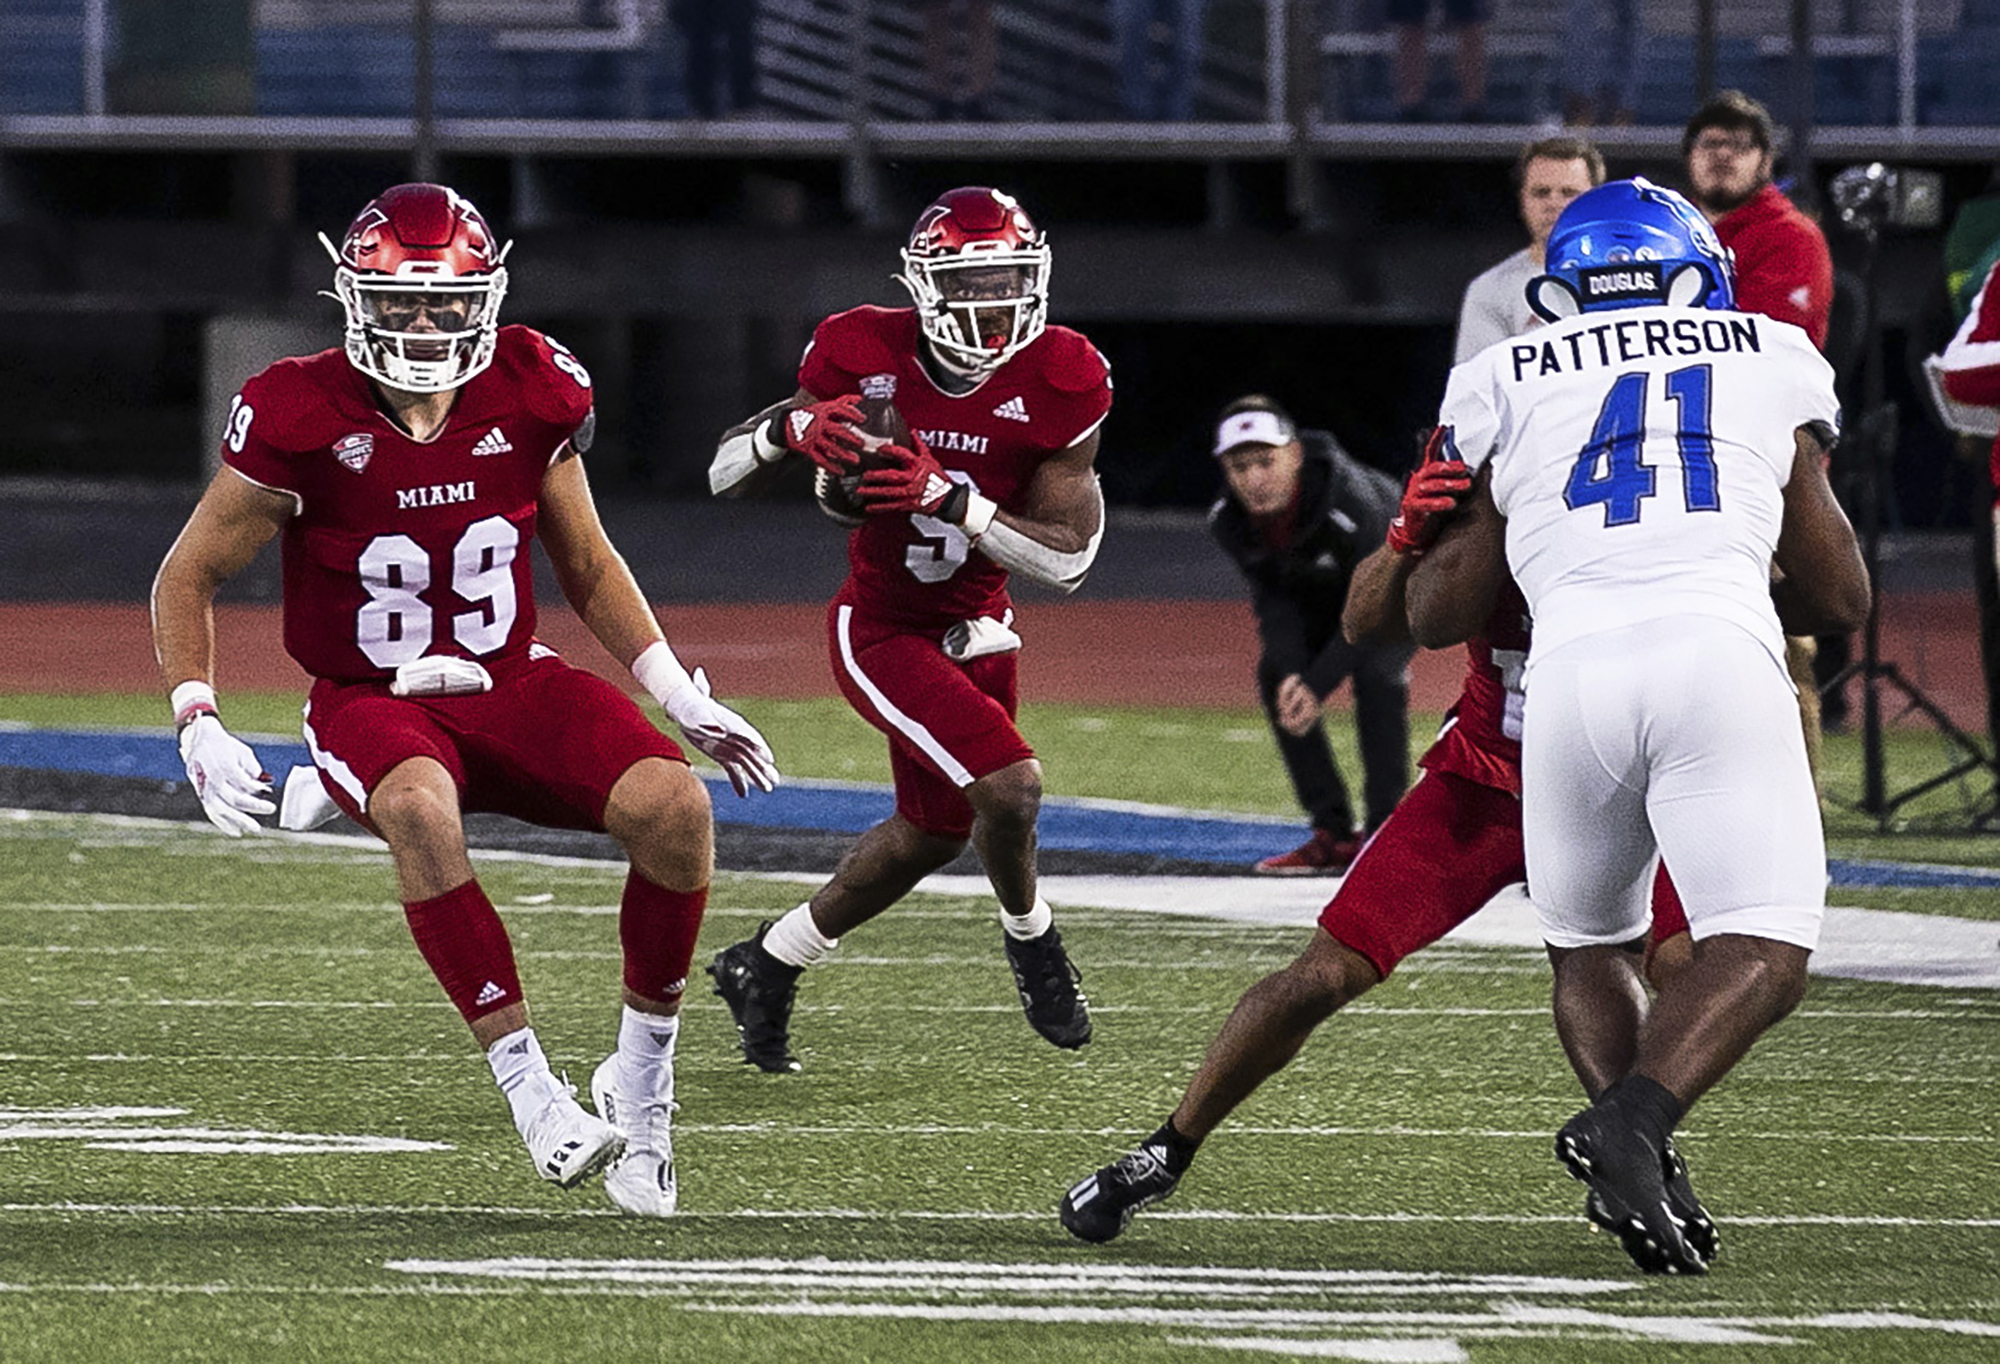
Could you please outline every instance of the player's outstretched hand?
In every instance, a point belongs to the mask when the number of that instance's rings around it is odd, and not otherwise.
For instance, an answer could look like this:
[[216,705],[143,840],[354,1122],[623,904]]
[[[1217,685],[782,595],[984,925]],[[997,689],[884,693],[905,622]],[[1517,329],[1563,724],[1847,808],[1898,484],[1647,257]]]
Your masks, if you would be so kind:
[[252,816],[273,814],[277,806],[268,798],[271,779],[249,746],[229,733],[214,713],[199,714],[180,731],[179,748],[189,778],[209,820],[225,833],[237,838],[261,828]]
[[859,462],[864,443],[859,424],[862,418],[861,401],[858,395],[848,394],[818,403],[794,407],[782,414],[777,422],[782,443],[789,449],[803,455],[815,464],[837,475],[851,473]]
[[909,446],[886,445],[873,453],[877,465],[862,474],[856,493],[858,499],[871,514],[923,514],[956,524],[963,523],[970,494],[968,485],[954,481],[921,439],[912,433]]
[[1472,475],[1463,462],[1444,456],[1445,427],[1437,427],[1430,433],[1421,461],[1406,484],[1397,517],[1391,522],[1386,538],[1389,548],[1398,555],[1419,556],[1435,542],[1452,512],[1461,504],[1471,489]]
[[662,700],[663,709],[679,725],[689,742],[724,769],[738,798],[746,797],[751,786],[766,792],[774,790],[781,780],[772,751],[759,731],[741,716],[712,699],[711,687],[704,669],[697,667],[688,684]]

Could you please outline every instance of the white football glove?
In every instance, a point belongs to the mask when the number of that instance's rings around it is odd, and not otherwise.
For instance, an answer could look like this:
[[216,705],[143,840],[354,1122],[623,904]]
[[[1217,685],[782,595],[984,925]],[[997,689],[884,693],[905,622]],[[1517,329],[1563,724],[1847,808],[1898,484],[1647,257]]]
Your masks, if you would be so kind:
[[724,769],[738,798],[745,797],[752,786],[769,793],[781,780],[771,749],[757,729],[739,715],[713,699],[705,669],[697,668],[688,681],[660,699],[663,710],[679,725],[689,742]]
[[228,733],[214,712],[200,714],[180,730],[178,743],[189,779],[209,821],[234,838],[261,829],[253,815],[270,815],[277,809],[270,799],[270,780],[250,746]]

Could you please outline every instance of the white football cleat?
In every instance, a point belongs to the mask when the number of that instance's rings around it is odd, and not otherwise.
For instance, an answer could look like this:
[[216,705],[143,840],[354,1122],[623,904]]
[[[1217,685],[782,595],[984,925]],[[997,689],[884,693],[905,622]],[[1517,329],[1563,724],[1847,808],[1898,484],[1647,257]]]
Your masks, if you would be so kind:
[[536,1170],[544,1178],[565,1189],[572,1188],[619,1156],[626,1144],[626,1137],[615,1125],[587,1112],[575,1101],[573,1089],[565,1086],[566,1091],[551,1099],[529,1123],[523,1135]]
[[671,1137],[671,1117],[677,1105],[669,1101],[640,1104],[628,1103],[616,1087],[617,1056],[604,1060],[592,1075],[591,1095],[600,1115],[618,1128],[626,1140],[624,1153],[606,1173],[605,1188],[612,1202],[625,1211],[644,1216],[668,1218],[676,1212],[678,1192]]

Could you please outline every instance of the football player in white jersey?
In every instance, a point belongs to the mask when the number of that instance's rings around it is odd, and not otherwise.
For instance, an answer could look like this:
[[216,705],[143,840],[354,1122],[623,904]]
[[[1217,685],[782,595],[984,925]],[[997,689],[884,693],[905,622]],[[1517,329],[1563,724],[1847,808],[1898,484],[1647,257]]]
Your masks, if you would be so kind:
[[[1678,195],[1638,179],[1609,183],[1574,200],[1549,239],[1546,273],[1528,287],[1549,326],[1488,350],[1452,371],[1441,414],[1449,445],[1476,473],[1467,508],[1413,573],[1407,593],[1412,630],[1421,644],[1448,643],[1478,628],[1510,569],[1534,616],[1523,735],[1523,815],[1528,877],[1554,967],[1556,997],[1628,977],[1636,1047],[1626,1076],[1560,1130],[1556,1153],[1626,1228],[1625,1248],[1648,1271],[1695,1273],[1707,1263],[1687,1242],[1667,1184],[1666,1142],[1681,1115],[1801,999],[1824,908],[1825,854],[1819,811],[1783,659],[1783,634],[1857,629],[1870,609],[1870,585],[1853,532],[1831,495],[1821,465],[1839,416],[1829,367],[1798,327],[1734,310],[1732,263],[1702,215]],[[1647,1015],[1637,972],[1655,866],[1662,854],[1674,871],[1695,942],[1692,968],[1667,984]]]

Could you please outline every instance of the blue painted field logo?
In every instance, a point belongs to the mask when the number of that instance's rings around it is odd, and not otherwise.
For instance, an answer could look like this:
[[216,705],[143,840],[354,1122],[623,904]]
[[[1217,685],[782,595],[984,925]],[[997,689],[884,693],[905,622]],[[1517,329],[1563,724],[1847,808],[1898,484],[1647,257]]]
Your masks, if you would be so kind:
[[36,1140],[75,1141],[89,1149],[173,1155],[265,1155],[400,1154],[453,1150],[450,1144],[365,1134],[304,1133],[195,1125],[164,1125],[163,1120],[188,1116],[190,1110],[178,1107],[87,1107],[40,1109],[0,1107],[0,1145]]
[[1522,1340],[1625,1340],[1685,1347],[1715,1346],[1719,1364],[1743,1346],[1830,1345],[1827,1333],[1895,1330],[2000,1340],[2000,1323],[1861,1311],[1815,1316],[1665,1315],[1642,1280],[1355,1270],[1301,1270],[1140,1264],[797,1260],[768,1258],[729,1260],[577,1259],[512,1257],[468,1260],[392,1260],[384,1268],[440,1283],[457,1278],[514,1282],[524,1291],[604,1292],[625,1297],[654,1287],[683,1311],[770,1316],[1034,1325],[1151,1327],[1168,1343],[1183,1347],[1417,1364],[1458,1364],[1469,1359],[1463,1341]]

